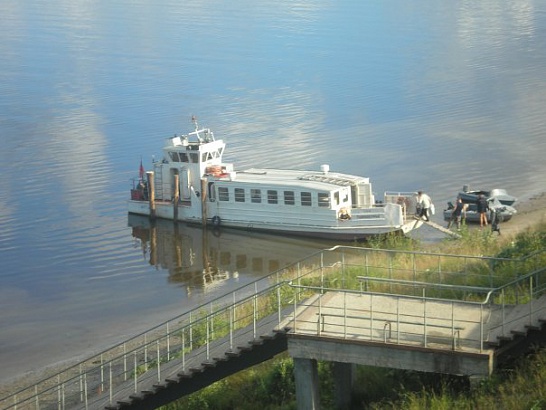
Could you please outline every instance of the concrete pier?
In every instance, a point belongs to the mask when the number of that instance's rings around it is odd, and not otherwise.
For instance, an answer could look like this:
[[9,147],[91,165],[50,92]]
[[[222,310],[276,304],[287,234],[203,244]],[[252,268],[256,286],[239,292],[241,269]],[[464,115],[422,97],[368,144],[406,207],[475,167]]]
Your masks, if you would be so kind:
[[295,373],[296,397],[299,410],[316,410],[320,409],[319,382],[317,361],[313,359],[293,357]]

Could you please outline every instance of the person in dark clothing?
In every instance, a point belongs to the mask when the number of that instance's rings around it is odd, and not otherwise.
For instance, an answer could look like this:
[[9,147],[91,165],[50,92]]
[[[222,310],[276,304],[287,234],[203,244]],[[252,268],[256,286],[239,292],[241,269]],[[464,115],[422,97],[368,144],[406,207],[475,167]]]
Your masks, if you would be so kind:
[[501,218],[499,212],[501,212],[497,209],[493,208],[491,210],[491,228],[492,232],[498,232],[499,236],[501,233],[500,227],[499,225],[501,221]]
[[488,203],[487,200],[483,194],[481,194],[478,199],[477,204],[477,211],[479,215],[480,221],[480,227],[487,226],[488,224],[487,220],[487,216],[486,214],[489,209]]
[[456,222],[457,226],[457,230],[460,230],[462,217],[463,217],[464,205],[461,198],[459,197],[458,197],[455,205],[452,211],[452,213],[447,227],[449,230],[454,221]]

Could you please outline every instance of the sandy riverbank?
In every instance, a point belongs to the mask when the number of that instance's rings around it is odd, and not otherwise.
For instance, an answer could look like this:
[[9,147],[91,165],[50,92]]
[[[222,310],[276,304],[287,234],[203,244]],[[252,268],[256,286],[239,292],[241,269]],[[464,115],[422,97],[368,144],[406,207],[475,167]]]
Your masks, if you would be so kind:
[[[520,200],[516,206],[518,214],[509,221],[501,224],[501,232],[503,240],[508,240],[518,234],[532,227],[541,222],[546,222],[546,192],[542,193],[532,194]],[[10,380],[0,384],[0,397],[5,397],[50,375],[54,374],[63,369],[96,352],[88,352],[85,357],[84,353],[77,358],[60,363],[53,364],[43,369],[38,369],[32,372],[20,375]]]
[[517,214],[509,221],[500,225],[502,236],[513,236],[532,227],[541,222],[546,222],[546,192],[533,194],[521,200],[516,204]]

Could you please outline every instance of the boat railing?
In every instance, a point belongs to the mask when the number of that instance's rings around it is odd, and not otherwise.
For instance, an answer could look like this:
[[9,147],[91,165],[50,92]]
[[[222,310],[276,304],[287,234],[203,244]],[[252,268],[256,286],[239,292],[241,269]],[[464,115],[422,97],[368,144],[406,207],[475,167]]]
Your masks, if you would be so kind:
[[371,208],[353,208],[351,211],[351,220],[356,225],[360,222],[368,220],[382,220],[385,225],[392,226],[399,226],[407,222],[409,219],[415,217],[411,205],[409,209],[405,204],[400,204],[389,202],[387,203],[375,204],[375,206]]
[[351,211],[351,217],[354,219],[368,219],[385,218],[384,206],[379,206],[371,208],[353,208]]
[[386,191],[384,194],[384,203],[399,204],[402,208],[402,212],[404,221],[414,217],[416,213],[417,209],[417,201],[415,192],[406,192]]

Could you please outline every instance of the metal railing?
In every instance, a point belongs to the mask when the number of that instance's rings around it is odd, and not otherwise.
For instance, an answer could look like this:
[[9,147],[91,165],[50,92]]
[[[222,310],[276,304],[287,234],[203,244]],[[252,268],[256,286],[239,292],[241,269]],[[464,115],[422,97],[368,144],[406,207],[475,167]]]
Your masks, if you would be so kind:
[[541,319],[546,319],[546,266],[538,269],[495,289],[492,289],[488,294],[486,302],[499,307],[500,313],[500,318],[495,326],[490,326],[489,331],[497,337],[507,337],[514,333],[521,332],[525,332],[529,328],[541,328]]
[[[361,340],[391,344],[464,350],[482,352],[484,327],[489,307],[480,302],[447,300],[423,296],[411,296],[370,292],[342,291],[336,290],[338,300],[323,302],[323,296],[331,292],[322,288],[314,288],[318,298],[309,298],[298,306],[299,314],[294,315],[291,333],[305,335]],[[305,310],[311,312],[306,315],[301,314]],[[307,291],[313,288],[302,286]]]
[[[369,327],[369,338],[387,343],[410,341],[426,345],[444,338],[452,347],[463,348],[482,344],[486,336],[482,317],[468,324],[455,317],[455,307],[463,304],[485,306],[496,305],[501,312],[511,305],[528,302],[542,296],[546,282],[544,267],[546,252],[540,251],[520,259],[495,258],[337,246],[313,254],[293,264],[156,326],[149,330],[0,400],[0,409],[45,409],[90,408],[100,399],[106,403],[115,403],[120,395],[130,396],[146,388],[153,381],[159,385],[174,374],[190,372],[192,367],[213,362],[212,348],[229,352],[236,349],[234,337],[243,337],[250,341],[258,337],[257,323],[264,318],[273,315],[280,328],[289,322],[296,333],[304,320],[296,314],[306,307],[322,302],[324,295],[331,293],[343,294],[345,298],[369,296],[369,308],[364,311],[352,310],[351,305],[344,304],[336,311],[322,311],[311,320],[314,332],[323,335],[328,331],[342,337],[364,337],[354,330]],[[429,311],[405,317],[401,313],[404,301],[417,298],[431,305],[440,302],[451,306],[452,318],[436,317]],[[388,313],[373,309],[378,297],[390,297],[399,314],[382,318]],[[479,336],[464,334],[463,330],[479,323]],[[501,314],[500,329],[508,329],[507,316]],[[534,321],[532,302],[528,311],[529,323]],[[289,306],[294,307],[288,315],[281,313]]]

